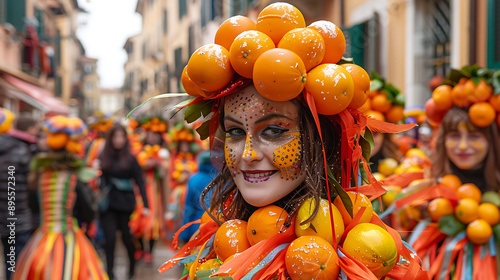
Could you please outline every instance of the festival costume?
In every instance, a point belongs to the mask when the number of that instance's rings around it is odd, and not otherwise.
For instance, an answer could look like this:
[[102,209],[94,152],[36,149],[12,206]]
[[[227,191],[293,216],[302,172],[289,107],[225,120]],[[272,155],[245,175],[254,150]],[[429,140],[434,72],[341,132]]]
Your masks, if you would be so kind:
[[[142,208],[144,207],[140,194],[136,191],[136,206],[134,212],[131,217],[129,224],[132,233],[139,238],[143,237],[149,240],[154,240],[165,237],[165,224],[163,216],[164,211],[163,202],[164,193],[163,186],[164,179],[162,175],[164,172],[160,170],[161,166],[143,171],[144,176],[145,188],[148,201],[148,205],[150,212],[148,216],[144,216]],[[142,168],[149,159],[160,161],[166,160],[160,154],[161,147],[157,145],[152,146],[148,145],[144,145],[142,151],[137,154],[138,163]],[[166,122],[158,118],[149,118],[141,120],[141,127],[146,131],[150,130],[156,133],[164,134],[166,130],[167,126]]]
[[[398,126],[368,117],[357,110],[364,102],[355,107],[348,108],[354,98],[353,82],[350,72],[337,65],[342,55],[333,59],[330,51],[342,46],[327,44],[341,32],[333,23],[322,21],[313,23],[311,29],[306,29],[304,19],[298,10],[289,4],[275,3],[264,9],[259,16],[257,23],[257,31],[246,31],[237,36],[232,45],[223,47],[217,44],[203,46],[194,53],[182,77],[183,84],[188,93],[197,97],[182,103],[178,107],[186,107],[185,118],[189,123],[210,115],[210,119],[202,124],[198,130],[202,140],[210,136],[211,157],[215,167],[221,169],[229,159],[223,162],[224,138],[221,133],[219,120],[225,97],[244,88],[253,82],[259,94],[271,101],[286,101],[294,99],[302,103],[312,114],[320,139],[309,139],[322,143],[325,172],[326,179],[325,186],[326,199],[322,199],[320,203],[326,203],[325,213],[336,209],[332,203],[336,195],[342,209],[352,209],[352,202],[345,190],[356,191],[375,199],[385,192],[380,183],[375,180],[368,167],[371,131],[394,133],[413,127],[409,125]],[[214,234],[219,233],[231,237],[232,231],[219,231],[242,221],[236,219],[224,221],[225,209],[231,206],[237,193],[237,190],[224,198],[224,205],[211,205],[215,217],[223,220],[203,219],[198,232],[178,253],[159,268],[159,272],[163,272],[178,264],[186,264],[186,273],[182,279],[204,278],[210,276],[224,279],[299,279],[294,277],[307,271],[315,271],[319,274],[328,266],[314,262],[325,255],[314,254],[318,248],[332,247],[327,256],[338,256],[338,260],[327,265],[341,269],[321,276],[325,279],[334,279],[340,277],[351,279],[377,279],[385,275],[395,279],[426,279],[426,273],[421,270],[420,261],[395,230],[387,226],[375,215],[366,223],[358,223],[368,208],[363,206],[346,226],[340,240],[348,239],[351,229],[370,226],[376,231],[387,235],[390,242],[394,241],[394,256],[391,265],[382,262],[378,268],[389,271],[378,277],[368,267],[368,262],[377,262],[377,257],[370,256],[363,260],[350,255],[348,247],[336,242],[328,243],[320,237],[306,235],[297,238],[295,223],[302,223],[301,207],[313,202],[306,200],[300,207],[297,216],[288,216],[277,233],[236,254],[218,268],[216,256],[222,257],[222,253],[216,253]],[[332,174],[331,167],[327,164],[319,114],[338,127],[341,133],[339,174]],[[238,74],[234,75],[231,65],[237,65],[233,60],[229,63],[231,51],[235,47],[255,46],[237,53],[245,58],[264,48],[258,57],[253,58],[252,69],[234,69]],[[310,257],[311,262],[289,266],[288,262],[297,252],[289,249],[305,238],[315,239],[308,242],[298,250]],[[293,46],[301,46],[305,41],[318,43],[305,54],[297,50],[293,51]],[[329,221],[333,237],[342,219],[324,216]],[[229,18],[223,25],[239,28],[243,16]],[[356,179],[359,173],[371,184],[359,187]],[[289,143],[290,150],[294,149],[291,145],[300,145],[300,137],[295,136],[295,140]],[[274,159],[285,164],[287,151],[282,149],[283,157]],[[300,225],[301,228],[313,231],[312,222]],[[365,98],[367,87],[356,100]],[[271,217],[271,224],[282,222],[280,217],[274,222]],[[215,79],[219,84],[204,84]],[[254,214],[269,206],[256,209]],[[337,83],[345,87],[337,88]],[[259,111],[255,111],[255,116],[259,116]]]
[[0,134],[4,133],[10,129],[11,128],[11,124],[15,117],[13,113],[10,111],[4,108],[0,107]]
[[[169,176],[168,207],[166,213],[166,218],[167,240],[171,241],[175,232],[181,227],[183,218],[182,216],[185,207],[187,188],[187,179],[193,174],[198,171],[195,152],[193,152],[193,145],[197,146],[195,141],[194,132],[182,125],[173,128],[169,133],[171,136],[171,149],[172,153],[169,172]],[[189,146],[189,152],[179,152],[179,146],[181,141],[187,142]]]
[[[32,160],[32,170],[37,171],[41,212],[41,225],[32,236],[29,242],[23,250],[18,260],[18,265],[13,279],[108,279],[100,259],[93,246],[79,227],[72,215],[75,198],[75,188],[77,179],[86,181],[96,174],[91,169],[87,168],[82,160],[74,154],[60,150],[56,152],[40,154]],[[45,127],[50,136],[56,133],[63,133],[73,139],[85,133],[85,126],[82,121],[76,118],[68,119],[64,117],[56,116],[46,122]]]
[[[91,118],[90,122],[89,122],[92,129],[96,134],[95,135],[96,137],[91,140],[86,152],[85,159],[86,163],[88,167],[94,168],[95,162],[98,158],[104,147],[105,141],[104,135],[113,125],[113,118],[111,115],[100,112],[96,112]],[[100,188],[96,177],[89,182],[89,183],[93,190],[97,191]]]
[[[429,276],[433,279],[500,279],[500,259],[498,255],[500,244],[500,223],[489,226],[487,224],[479,230],[474,230],[474,227],[485,222],[477,222],[483,218],[477,216],[468,220],[460,205],[464,200],[470,202],[472,196],[459,195],[458,191],[442,183],[438,183],[396,200],[393,204],[395,209],[421,206],[423,210],[422,217],[428,217],[419,222],[415,227],[409,242],[423,261],[424,268],[429,270]],[[435,89],[433,96],[426,104],[427,116],[434,125],[439,126],[448,109],[454,106],[468,108],[470,121],[479,127],[487,127],[493,125],[499,114],[500,107],[496,107],[493,99],[500,97],[500,86],[491,83],[491,78],[500,76],[500,71],[495,72],[474,66],[453,70],[441,86]],[[460,87],[469,81],[479,84],[485,82],[489,89],[489,93],[485,95],[479,95],[473,91],[460,98],[456,96]],[[472,209],[487,202],[492,202],[498,207],[498,202],[492,196],[497,196],[496,191],[487,195],[483,194],[480,203],[474,202],[465,209]],[[439,202],[448,204],[451,211],[437,216],[433,215],[434,204]],[[484,106],[483,113],[490,114],[478,120],[470,116],[477,104]],[[484,236],[480,238],[470,234],[474,232]],[[492,104],[490,108],[485,103]],[[442,104],[449,104],[448,108]],[[390,213],[394,209],[388,209]],[[450,90],[452,95],[447,94]]]

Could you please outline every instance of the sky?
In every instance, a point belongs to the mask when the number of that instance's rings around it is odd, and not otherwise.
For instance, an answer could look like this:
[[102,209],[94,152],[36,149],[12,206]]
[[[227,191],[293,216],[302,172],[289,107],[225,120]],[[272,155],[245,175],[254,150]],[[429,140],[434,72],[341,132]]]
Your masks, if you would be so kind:
[[124,79],[124,65],[126,61],[126,53],[123,47],[128,38],[141,32],[141,16],[135,11],[137,0],[78,0],[78,5],[89,13],[87,14],[81,14],[79,18],[80,25],[77,30],[77,35],[84,47],[86,52],[86,56],[98,59],[98,73],[100,77],[100,87],[105,88],[116,88],[122,86]]

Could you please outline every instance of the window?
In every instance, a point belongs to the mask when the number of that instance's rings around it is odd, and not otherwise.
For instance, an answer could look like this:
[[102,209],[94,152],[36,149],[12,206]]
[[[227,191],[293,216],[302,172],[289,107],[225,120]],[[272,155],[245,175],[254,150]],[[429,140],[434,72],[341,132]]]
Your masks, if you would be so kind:
[[182,19],[183,16],[187,14],[187,7],[186,0],[179,0],[179,19]]
[[167,34],[168,29],[167,28],[167,10],[164,10],[163,13],[163,33],[166,34]]
[[210,0],[212,4],[211,7],[212,11],[211,15],[213,17],[210,19],[214,20],[218,17],[222,17],[223,12],[223,8],[222,1],[224,0]]
[[146,59],[147,52],[146,47],[147,47],[145,42],[143,43],[142,52],[142,58],[145,59]]
[[201,25],[203,29],[206,25],[208,20],[209,17],[210,19],[209,11],[210,13],[210,9],[207,9],[208,1],[210,0],[201,0]]
[[26,0],[19,0],[13,1],[9,0],[5,0],[0,2],[2,5],[1,9],[3,18],[1,18],[2,22],[7,22],[11,24],[19,31],[24,30],[26,14]]
[[498,16],[500,13],[500,0],[489,0],[488,9],[488,34],[487,45],[488,43],[487,62],[488,68],[492,69],[496,69],[500,68],[500,48],[497,46],[500,46],[500,17]]
[[85,64],[84,67],[84,71],[86,74],[90,74],[93,73],[93,65],[89,64]]

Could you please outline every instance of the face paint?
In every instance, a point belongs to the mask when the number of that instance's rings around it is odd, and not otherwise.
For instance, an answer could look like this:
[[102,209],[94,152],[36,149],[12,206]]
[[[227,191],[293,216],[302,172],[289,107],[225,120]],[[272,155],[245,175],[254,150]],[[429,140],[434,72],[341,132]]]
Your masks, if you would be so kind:
[[281,178],[287,180],[293,180],[297,178],[300,174],[301,169],[302,149],[299,131],[294,133],[290,133],[287,135],[293,135],[294,139],[289,143],[282,146],[276,149],[273,154],[273,162],[276,167],[280,169],[281,174]]
[[260,207],[270,204],[284,197],[300,185],[306,179],[301,169],[302,159],[302,151],[299,128],[299,117],[298,106],[292,102],[277,102],[269,100],[263,97],[251,86],[226,98],[224,108],[224,127],[226,132],[225,147],[225,155],[226,163],[233,177],[235,183],[243,197],[249,204]]
[[489,144],[485,136],[478,131],[470,131],[464,122],[460,122],[456,131],[447,132],[445,139],[445,146],[448,157],[455,165],[461,169],[476,169],[481,167],[487,155]]

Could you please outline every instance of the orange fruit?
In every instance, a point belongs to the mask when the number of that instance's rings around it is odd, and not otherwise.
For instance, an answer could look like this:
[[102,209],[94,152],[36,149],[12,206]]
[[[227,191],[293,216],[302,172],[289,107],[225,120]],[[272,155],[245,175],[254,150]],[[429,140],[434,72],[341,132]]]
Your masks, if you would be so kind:
[[441,85],[434,89],[434,90],[432,94],[432,99],[433,99],[437,109],[443,111],[451,109],[453,105],[453,102],[451,97],[452,87],[448,85]]
[[427,100],[425,104],[425,108],[426,114],[431,125],[436,125],[441,123],[443,119],[447,112],[448,111],[442,111],[437,109],[433,98],[431,98]]
[[479,206],[477,201],[471,198],[465,198],[460,200],[454,210],[455,215],[457,219],[463,223],[467,224],[473,221],[478,218],[478,210]]
[[283,36],[289,31],[296,28],[305,28],[305,21],[301,12],[295,6],[285,3],[280,2],[269,5],[260,12],[257,19],[256,29],[268,35],[277,46]]
[[270,205],[265,207],[261,207],[252,214],[249,219],[246,233],[249,242],[252,246],[257,243],[261,241],[269,238],[287,229],[284,224],[288,215],[288,213],[283,209],[277,206]]
[[449,187],[456,191],[461,185],[462,187],[462,182],[458,176],[452,174],[448,174],[443,176],[440,183]]
[[487,102],[480,102],[472,105],[469,109],[469,119],[470,117],[472,123],[477,126],[480,127],[486,127],[492,124],[496,117],[496,113],[493,107]]
[[75,154],[79,154],[83,151],[83,147],[81,143],[77,141],[72,140],[68,140],[68,141],[65,147],[68,152]]
[[187,74],[191,79],[194,84],[203,90],[208,91],[217,91],[222,89],[230,82],[234,75],[234,71],[229,60],[229,52],[222,46],[214,44],[209,44],[201,47],[194,52],[187,65]]
[[386,275],[395,265],[398,259],[397,247],[393,238],[385,229],[377,225],[369,223],[360,223],[353,228],[348,232],[343,245],[343,248],[348,255],[363,263],[379,279]]
[[204,91],[194,84],[192,80],[189,77],[187,73],[187,65],[183,70],[181,78],[182,86],[183,84],[184,89],[188,95],[195,96],[200,96],[205,97]]
[[[312,216],[316,203],[312,197],[303,202],[296,214],[295,221],[295,233],[298,237],[309,235],[314,236],[318,236],[324,239],[329,243],[333,245],[333,237],[332,233],[329,203],[327,199],[321,199],[320,201],[318,213],[309,223],[301,224]],[[337,207],[332,204],[331,205],[334,220],[335,238],[335,242],[338,243],[344,232],[344,225],[342,216]]]
[[340,269],[338,256],[334,248],[325,240],[317,236],[302,236],[292,241],[289,246],[286,252],[285,263],[286,268],[289,275],[292,280],[307,280],[311,279],[322,280],[337,279]]
[[[367,98],[365,102],[362,106],[358,108],[359,111],[364,113],[370,111],[371,109],[371,99],[369,98]],[[353,98],[354,100],[354,97]]]
[[[370,200],[364,194],[348,191],[347,193],[352,201],[353,207],[353,218],[360,211],[362,207],[366,207],[358,223],[369,223],[373,215],[373,208]],[[340,212],[342,216],[346,228],[352,220],[351,216],[350,216],[345,207],[339,195],[334,199],[334,204]]]
[[427,208],[429,214],[433,222],[438,222],[441,217],[444,216],[448,215],[453,213],[453,207],[451,203],[448,199],[444,198],[436,198],[430,202]]
[[306,90],[312,94],[316,107],[318,113],[325,115],[333,115],[345,110],[352,100],[354,87],[353,81],[349,73],[344,68],[334,64],[321,64],[310,71],[305,86]]
[[58,150],[63,149],[66,145],[68,143],[69,137],[66,133],[61,132],[57,132],[55,133],[48,133],[48,135],[47,139],[49,147],[54,150]]
[[468,107],[470,104],[469,94],[471,89],[469,86],[468,91],[465,90],[465,81],[463,77],[458,84],[454,87],[453,88],[451,92],[451,97],[454,104],[461,107]]
[[493,93],[492,86],[488,85],[484,79],[481,79],[477,86],[476,87],[474,92],[472,96],[470,96],[470,100],[475,103],[479,102],[488,101],[491,96]]
[[368,96],[370,99],[374,97],[375,96],[380,93],[378,90],[374,90],[376,91],[370,91],[368,94]]
[[500,94],[496,95],[492,95],[489,99],[489,102],[491,106],[495,109],[496,112],[500,112]]
[[280,41],[277,47],[290,50],[297,54],[303,61],[307,71],[315,67],[320,64],[324,57],[325,53],[325,44],[322,36],[318,32],[313,29],[307,28],[298,28],[290,31],[285,34]]
[[395,169],[397,168],[399,164],[398,161],[392,158],[386,158],[380,162],[378,168],[378,172],[382,174],[387,177],[393,174]]
[[301,93],[305,85],[306,75],[305,65],[297,54],[289,50],[279,48],[275,48],[265,52],[258,57],[255,63],[253,73],[253,81],[256,89],[264,97],[274,101],[286,101],[294,98]]
[[220,25],[215,35],[214,43],[223,46],[227,50],[229,50],[235,38],[240,34],[245,31],[252,30],[256,30],[256,25],[254,21],[247,17],[239,15],[227,19]]
[[392,105],[389,101],[385,93],[379,93],[374,96],[371,101],[371,105],[372,109],[380,112],[384,113],[390,110]]
[[381,121],[385,121],[385,117],[383,113],[382,113],[378,111],[370,110],[366,112],[365,111],[365,115]]
[[482,219],[477,219],[472,222],[467,226],[466,230],[466,234],[469,240],[474,243],[477,244],[482,244],[487,243],[493,233],[493,231],[490,225],[488,222]]
[[234,43],[231,47],[229,53],[230,62],[235,71],[242,76],[248,78],[253,78],[253,70],[255,62],[260,55],[266,51],[275,48],[275,45],[269,36],[259,31],[252,30],[243,32],[234,39]]
[[370,89],[370,78],[367,72],[361,67],[357,65],[353,64],[342,64],[341,66],[345,68],[350,75],[353,80],[354,87],[353,92],[353,98],[347,108],[357,109],[364,105],[368,97],[368,93]]
[[475,200],[476,202],[481,203],[482,194],[479,188],[474,184],[470,183],[468,183],[461,185],[457,190],[457,194],[460,199],[465,198],[471,198]]
[[482,203],[481,205],[480,203],[478,210],[479,218],[484,220],[490,224],[492,227],[500,222],[500,211],[498,207],[495,204],[491,203]]
[[464,84],[463,91],[464,89],[464,95],[466,95],[469,101],[469,103],[472,103],[472,101],[476,88],[476,86],[472,79],[468,79]]
[[235,220],[230,220],[222,224],[217,231],[215,235],[214,242],[214,248],[215,252],[220,260],[224,261],[230,256],[236,253],[240,253],[242,252],[251,246],[247,238],[247,222],[237,219],[233,219]]
[[321,64],[328,63],[338,63],[343,56],[345,52],[346,47],[346,43],[344,35],[340,28],[333,23],[329,21],[322,20],[314,22],[307,27],[312,28],[321,34],[325,42],[326,50],[323,60],[322,59]]
[[386,119],[388,122],[397,123],[400,121],[402,121],[404,117],[404,110],[403,106],[395,105],[396,106],[392,106],[385,114]]

